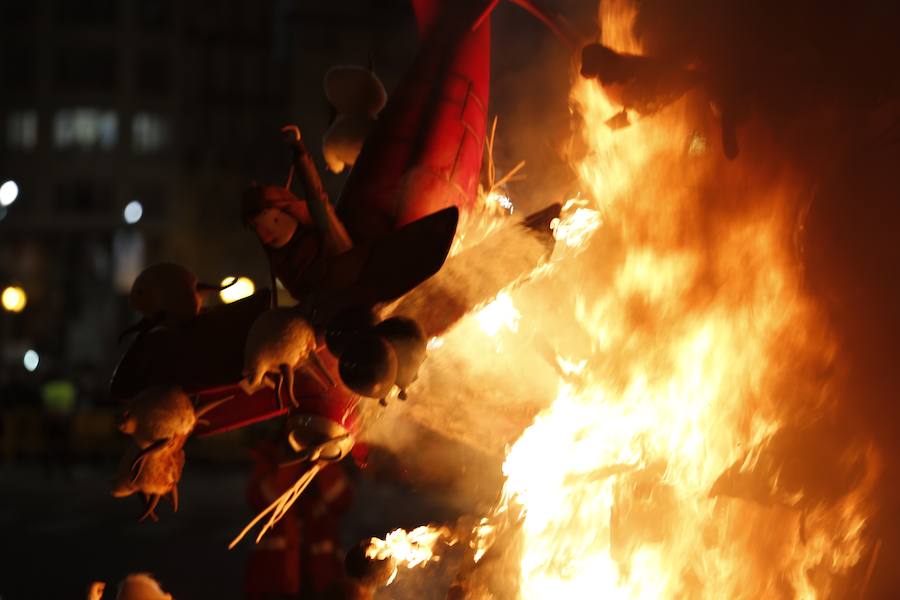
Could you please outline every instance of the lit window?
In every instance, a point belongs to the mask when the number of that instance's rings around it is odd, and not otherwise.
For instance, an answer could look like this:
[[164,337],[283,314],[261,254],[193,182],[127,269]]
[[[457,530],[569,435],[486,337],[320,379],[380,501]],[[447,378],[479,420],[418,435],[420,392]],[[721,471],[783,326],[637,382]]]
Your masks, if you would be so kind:
[[150,113],[137,113],[134,117],[132,124],[132,146],[135,152],[147,153],[161,150],[169,144],[170,132],[168,119],[162,115]]
[[7,118],[6,130],[7,142],[10,147],[26,150],[33,149],[37,142],[38,120],[37,112],[34,110],[24,110],[10,113]]
[[110,149],[115,146],[118,136],[118,117],[115,111],[92,108],[74,108],[59,110],[54,117],[54,145],[61,149],[76,147],[82,149]]

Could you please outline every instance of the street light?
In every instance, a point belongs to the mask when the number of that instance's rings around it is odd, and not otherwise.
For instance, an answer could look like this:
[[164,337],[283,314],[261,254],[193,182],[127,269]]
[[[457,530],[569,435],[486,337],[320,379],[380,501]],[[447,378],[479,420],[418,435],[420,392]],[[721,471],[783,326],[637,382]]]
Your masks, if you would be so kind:
[[11,180],[6,180],[0,187],[0,205],[5,207],[11,205],[17,198],[19,191],[17,183]]
[[0,296],[0,303],[6,311],[16,313],[22,312],[27,303],[27,296],[25,292],[21,287],[15,286],[10,286],[5,288]]
[[253,281],[246,277],[240,277],[236,279],[233,277],[226,277],[220,284],[225,288],[220,291],[220,297],[224,303],[231,303],[249,296],[255,292],[255,285]]
[[32,349],[30,349],[25,352],[23,359],[23,365],[28,372],[32,372],[36,370],[40,362],[40,358],[37,352]]
[[136,224],[142,218],[143,212],[142,204],[138,200],[133,200],[127,204],[123,212],[124,220],[129,224]]

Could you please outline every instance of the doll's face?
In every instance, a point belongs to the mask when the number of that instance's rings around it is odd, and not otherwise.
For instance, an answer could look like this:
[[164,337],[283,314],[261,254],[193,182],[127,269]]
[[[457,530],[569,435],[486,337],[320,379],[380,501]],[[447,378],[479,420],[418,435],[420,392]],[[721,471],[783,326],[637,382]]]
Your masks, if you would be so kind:
[[276,208],[266,208],[257,215],[252,221],[253,227],[261,243],[267,247],[280,248],[286,245],[293,236],[297,228],[297,221],[289,214]]

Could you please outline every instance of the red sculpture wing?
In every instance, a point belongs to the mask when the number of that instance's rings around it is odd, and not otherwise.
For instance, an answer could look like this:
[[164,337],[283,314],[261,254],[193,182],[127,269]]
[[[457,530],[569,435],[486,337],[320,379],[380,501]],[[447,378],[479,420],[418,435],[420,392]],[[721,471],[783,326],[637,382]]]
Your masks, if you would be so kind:
[[199,406],[225,398],[231,398],[203,415],[203,422],[199,423],[195,429],[196,435],[203,437],[236,429],[286,414],[289,410],[278,401],[272,388],[263,388],[249,395],[237,386],[216,390],[209,390],[200,394]]
[[245,339],[256,317],[270,307],[270,295],[269,290],[262,290],[254,295],[234,303],[215,307],[202,313],[183,327],[155,329],[141,336],[131,344],[115,370],[110,388],[111,396],[116,399],[129,398],[152,385],[179,385],[189,393],[232,386],[242,379]]
[[481,169],[487,118],[490,66],[490,22],[486,18],[476,29],[472,29],[487,2],[481,1],[437,2],[433,0],[416,0],[414,4],[420,27],[427,30],[414,63],[393,94],[364,145],[342,193],[338,206],[339,216],[356,244],[367,243],[400,226],[450,206],[465,207],[475,202]]
[[452,245],[458,221],[459,212],[454,206],[436,212],[399,228],[378,240],[365,250],[368,255],[348,296],[348,304],[369,306],[394,300],[407,293],[439,271],[444,263]]

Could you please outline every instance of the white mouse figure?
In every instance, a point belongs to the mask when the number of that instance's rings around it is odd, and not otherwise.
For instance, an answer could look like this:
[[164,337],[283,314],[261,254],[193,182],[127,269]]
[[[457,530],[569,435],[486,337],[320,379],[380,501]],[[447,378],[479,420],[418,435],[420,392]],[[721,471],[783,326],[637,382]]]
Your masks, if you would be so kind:
[[251,327],[245,344],[244,379],[243,384],[248,391],[258,388],[267,374],[274,374],[277,379],[276,395],[280,402],[282,395],[282,387],[286,381],[289,396],[294,406],[298,404],[293,390],[294,371],[299,368],[309,368],[310,373],[324,385],[333,386],[334,380],[321,363],[316,352],[317,345],[315,332],[310,324],[295,311],[289,308],[273,308],[259,315]]

